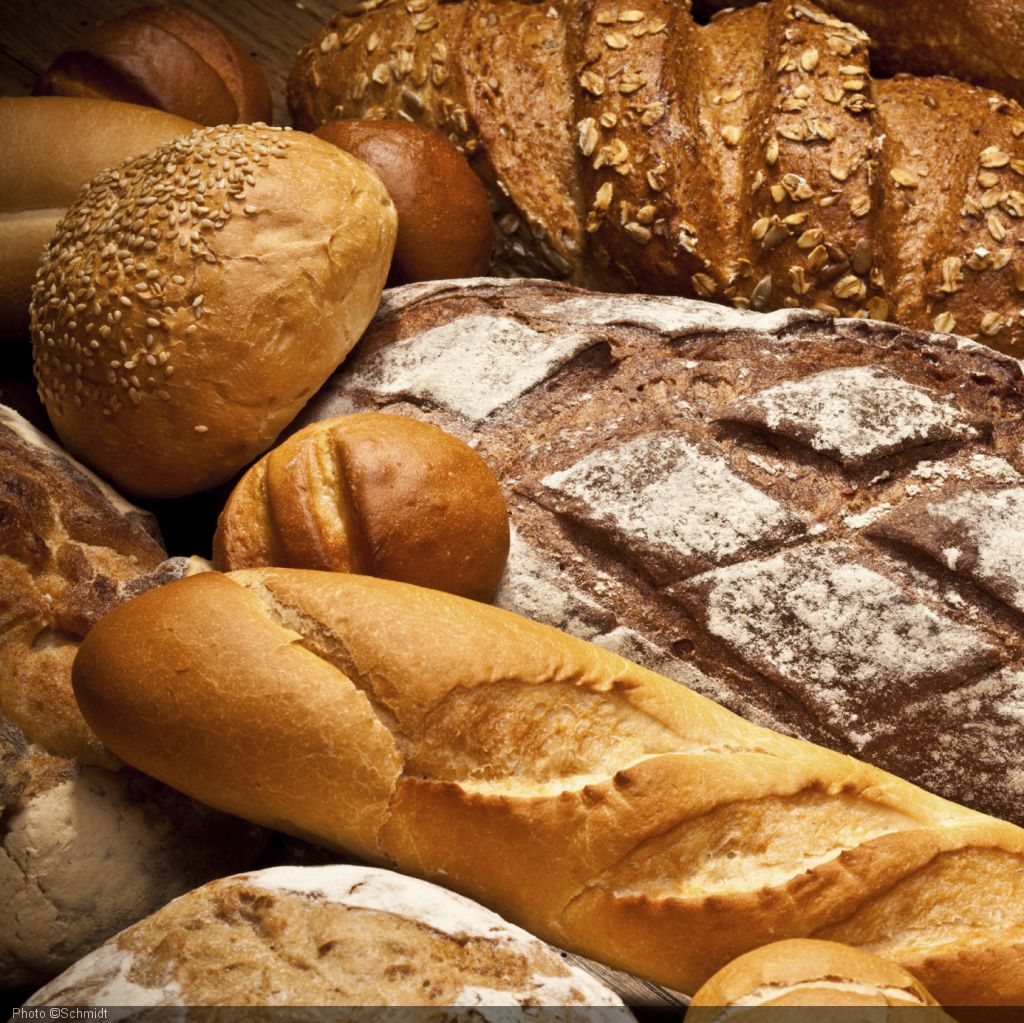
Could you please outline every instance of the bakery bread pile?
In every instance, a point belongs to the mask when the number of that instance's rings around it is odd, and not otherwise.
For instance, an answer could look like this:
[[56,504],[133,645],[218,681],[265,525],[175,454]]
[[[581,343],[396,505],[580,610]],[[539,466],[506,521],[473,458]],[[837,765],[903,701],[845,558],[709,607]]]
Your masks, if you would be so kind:
[[968,342],[798,311],[759,316],[680,299],[601,297],[546,282],[478,282],[412,286],[392,292],[356,354],[304,411],[302,422],[353,411],[385,410],[428,420],[472,443],[498,477],[509,499],[513,529],[509,565],[496,603],[604,645],[682,682],[756,722],[856,755],[965,804],[1024,825],[1024,630],[1021,626],[1024,512],[1024,378],[1019,362]]
[[[387,1006],[425,1006],[431,1020],[482,1019],[503,1005],[525,1019],[632,1023],[628,1005],[692,1006],[695,1021],[830,1020],[833,1009],[935,1021],[1024,1005],[1024,369],[1024,116],[1017,13],[1001,0],[931,4],[781,0],[729,10],[703,0],[371,0],[342,8],[295,60],[287,93],[296,129],[269,125],[287,68],[260,68],[261,39],[238,20],[239,40],[192,10],[146,6],[90,28],[41,72],[35,90],[68,96],[0,99],[0,341],[0,510],[0,983],[43,1014],[99,1004],[206,1020],[235,1004],[248,1018],[377,1019]],[[274,46],[305,29],[281,6]],[[964,79],[872,76],[885,71],[961,71]]]
[[499,265],[527,275],[554,276],[596,288],[688,295],[758,310],[800,305],[977,337],[1004,351],[1024,352],[1020,289],[1024,281],[1021,237],[1024,112],[1016,103],[971,85],[940,78],[871,79],[868,35],[802,0],[777,0],[696,25],[686,3],[669,0],[570,0],[560,4],[370,0],[341,11],[300,54],[289,81],[289,103],[296,126],[310,130],[331,117],[406,117],[443,129],[471,158],[490,193],[497,218]]

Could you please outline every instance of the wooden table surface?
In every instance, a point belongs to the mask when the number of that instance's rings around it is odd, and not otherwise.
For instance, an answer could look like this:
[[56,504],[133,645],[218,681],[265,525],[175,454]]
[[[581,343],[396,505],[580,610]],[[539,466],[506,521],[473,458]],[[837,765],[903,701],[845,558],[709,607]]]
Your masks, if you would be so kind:
[[[297,51],[312,39],[332,14],[350,4],[353,0],[178,0],[175,5],[195,10],[219,24],[249,51],[266,72],[274,98],[275,124],[289,123],[285,99],[285,82]],[[0,37],[0,95],[29,95],[36,77],[62,51],[90,27],[145,4],[143,0],[3,0],[3,31]]]

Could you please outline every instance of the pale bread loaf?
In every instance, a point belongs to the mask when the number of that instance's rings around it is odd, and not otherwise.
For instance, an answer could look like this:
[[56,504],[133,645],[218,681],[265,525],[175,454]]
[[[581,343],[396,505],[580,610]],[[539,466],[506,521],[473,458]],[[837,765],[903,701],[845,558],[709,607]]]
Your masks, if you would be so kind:
[[[569,965],[537,939],[471,901],[429,883],[372,867],[339,865],[314,867],[277,867],[214,881],[173,901],[101,946],[31,997],[27,1006],[67,1005],[426,1006],[599,1006],[607,1009],[596,1014],[601,1023],[627,1023],[633,1018],[613,992],[584,972]],[[554,1023],[582,1023],[593,1016],[569,1009],[544,1015]],[[466,1019],[468,1014],[442,1011],[431,1020]],[[363,1014],[332,1013],[332,1020],[366,1019]]]
[[115,752],[139,768],[214,806],[439,882],[481,902],[551,943],[684,991],[692,991],[731,958],[780,937],[815,937],[864,946],[909,968],[946,1004],[1019,1005],[1024,999],[1024,830],[948,802],[848,757],[756,727],[693,692],[592,645],[493,607],[434,591],[362,576],[266,568],[223,575],[208,572],[151,591],[111,612],[84,640],[73,669],[76,694],[87,720]]

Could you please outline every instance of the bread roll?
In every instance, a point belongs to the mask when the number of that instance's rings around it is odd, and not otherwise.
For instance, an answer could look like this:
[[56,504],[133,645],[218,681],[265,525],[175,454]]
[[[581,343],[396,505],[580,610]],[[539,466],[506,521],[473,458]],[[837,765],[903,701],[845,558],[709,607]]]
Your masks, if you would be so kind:
[[66,207],[72,202],[83,185],[97,173],[171,139],[195,130],[195,123],[171,115],[131,104],[95,99],[0,97],[0,136],[5,140],[0,150],[0,342],[27,342],[31,286],[44,249]]
[[[215,881],[178,899],[113,938],[32,996],[25,1005],[234,1005],[313,1006],[619,1006],[619,1013],[601,1013],[600,1019],[627,1023],[633,1018],[613,992],[582,971],[565,964],[556,952],[477,904],[431,884],[370,866],[276,867]],[[590,1014],[570,1010],[545,1013],[545,1020],[586,1023]],[[331,1012],[330,1020],[366,1019],[359,1008],[354,1014]],[[463,1013],[430,1014],[432,1020],[466,1019]]]
[[[822,1008],[855,1006],[915,1008],[912,1019],[921,1023],[954,1023],[942,1010],[926,1008],[938,1006],[933,997],[915,977],[900,966],[861,949],[826,941],[794,939],[772,943],[739,957],[717,973],[694,994],[687,1016],[688,1023],[719,1023],[724,1020],[751,1023],[802,1019],[798,1011],[787,1017],[781,1007],[817,1006],[823,1010],[814,1017],[816,1021],[842,1023],[844,1013],[829,1014]],[[889,1017],[873,1014],[871,1018],[882,1023]],[[893,1023],[904,1017],[893,1014]]]
[[126,502],[11,410],[0,407],[0,864],[0,988],[25,986],[53,975],[100,942],[178,894],[221,873],[250,866],[264,842],[260,830],[207,808],[121,765],[84,723],[71,691],[71,664],[82,635],[111,607],[146,589],[180,577],[198,567],[185,558],[167,558],[151,516]]
[[376,409],[423,417],[468,442],[487,460],[508,497],[512,529],[509,563],[496,603],[593,641],[702,692],[750,720],[867,760],[955,801],[1024,825],[1024,598],[1017,582],[1024,574],[1024,376],[1019,362],[970,343],[795,310],[765,317],[672,298],[603,296],[541,282],[494,280],[413,286],[392,291],[354,356],[302,412],[299,422]]
[[490,600],[498,586],[508,554],[508,516],[504,498],[486,464],[471,448],[437,428],[406,417],[365,413],[318,423],[292,436],[253,466],[237,485],[222,512],[213,543],[214,565],[221,570],[274,566],[363,573],[434,588],[479,600]]
[[152,591],[110,613],[88,636],[74,663],[74,688],[85,717],[112,749],[132,764],[210,804],[438,882],[479,901],[549,942],[683,991],[694,991],[731,958],[781,937],[816,937],[869,948],[913,971],[937,998],[951,1004],[1020,1005],[1024,999],[1024,830],[957,806],[848,757],[756,727],[685,688],[564,633],[474,601],[364,576],[267,568],[224,575],[206,573]]
[[58,56],[36,84],[37,94],[106,98],[152,106],[205,125],[212,125],[271,121],[273,112],[269,88],[264,73],[249,54],[215,23],[195,12],[172,6],[160,5],[137,8],[90,29],[76,43]]
[[491,214],[484,188],[456,146],[438,131],[405,121],[377,121],[345,120],[326,122],[313,133],[364,161],[378,173],[395,203],[399,218],[398,235],[388,284],[396,285],[417,281],[478,276],[486,273],[490,262],[493,231]]
[[180,496],[223,482],[265,449],[354,345],[377,305],[394,243],[396,214],[382,183],[364,164],[312,136],[264,127],[235,126],[199,130],[96,177],[60,223],[46,251],[33,294],[32,333],[39,390],[57,432],[68,449],[129,492],[152,497]]

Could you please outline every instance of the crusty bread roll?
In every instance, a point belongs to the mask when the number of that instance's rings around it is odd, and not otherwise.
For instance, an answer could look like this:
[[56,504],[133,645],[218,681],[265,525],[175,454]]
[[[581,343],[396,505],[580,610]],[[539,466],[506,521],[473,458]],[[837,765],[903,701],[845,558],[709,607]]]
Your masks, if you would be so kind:
[[404,416],[370,413],[325,420],[296,433],[255,464],[235,487],[220,517],[213,543],[214,565],[221,570],[274,566],[363,573],[438,589],[483,601],[492,598],[504,571],[509,545],[508,512],[500,488],[484,461],[469,446],[438,428]]
[[495,608],[439,592],[363,576],[266,569],[194,576],[151,592],[113,611],[86,637],[73,668],[75,691],[85,717],[112,750],[141,769],[214,806],[445,884],[486,905],[546,940],[683,991],[692,991],[737,955],[781,937],[817,937],[870,948],[912,970],[939,999],[951,1004],[1021,1004],[1024,999],[1024,830],[952,804],[851,758],[756,727],[683,687],[580,640]]
[[[334,865],[314,867],[277,867],[214,881],[170,903],[101,946],[32,996],[25,1005],[133,1005],[494,1006],[622,1006],[613,992],[584,972],[565,963],[553,949],[475,903],[429,883],[371,867]],[[571,1011],[546,1014],[544,1019],[585,1023],[591,1016]],[[632,1015],[622,1007],[619,1014],[600,1014],[607,1023],[632,1021]],[[331,1020],[350,1020],[349,1014],[331,1013]],[[430,1015],[438,1023],[450,1017]]]
[[0,106],[0,202],[0,342],[27,341],[31,287],[42,253],[58,221],[84,184],[99,172],[195,128],[196,124],[173,115],[131,104],[99,99],[1,97]]
[[[693,996],[686,1023],[759,1023],[781,1023],[809,1018],[806,1013],[780,1014],[781,1007],[847,1007],[856,1006],[914,1008],[919,1010],[908,1018],[918,1023],[952,1023],[924,986],[904,968],[869,952],[838,943],[818,940],[794,939],[768,944],[736,959],[710,978]],[[815,1023],[853,1023],[853,1017],[844,1013],[829,1014],[824,1011],[813,1016]],[[870,1016],[877,1023],[884,1023],[886,1016]],[[905,1017],[894,1014],[893,1023]]]
[[273,110],[266,76],[251,56],[217,24],[195,12],[167,5],[139,7],[90,29],[73,45],[59,55],[36,83],[37,94],[108,98],[142,104],[164,110],[206,125],[271,121]]
[[342,120],[324,123],[313,133],[368,163],[377,172],[388,189],[399,215],[398,237],[388,283],[399,284],[426,280],[474,277],[485,274],[490,263],[493,234],[492,217],[485,190],[464,157],[450,140],[435,129],[401,120],[384,121]]
[[71,690],[71,664],[81,638],[101,615],[133,595],[202,568],[199,559],[167,558],[151,516],[125,501],[14,412],[0,406],[0,979],[0,988],[25,986],[53,975],[100,942],[178,894],[217,875],[250,866],[264,842],[259,829],[227,817],[121,765],[82,720]]
[[39,390],[58,435],[71,451],[131,493],[155,497],[178,496],[221,483],[266,448],[352,347],[375,310],[387,272],[396,231],[395,209],[378,177],[360,161],[311,136],[257,125],[202,129],[97,176],[62,220],[47,248],[33,293],[32,332]]

